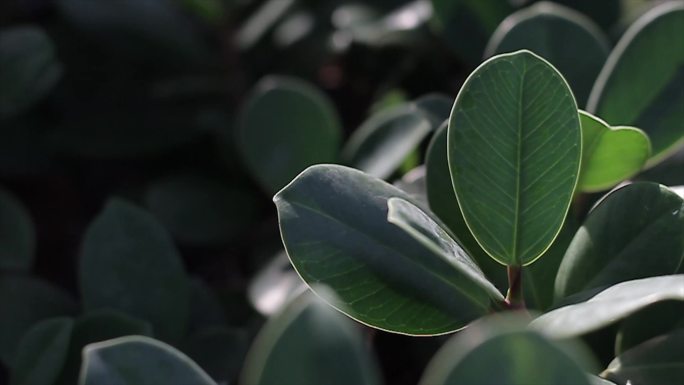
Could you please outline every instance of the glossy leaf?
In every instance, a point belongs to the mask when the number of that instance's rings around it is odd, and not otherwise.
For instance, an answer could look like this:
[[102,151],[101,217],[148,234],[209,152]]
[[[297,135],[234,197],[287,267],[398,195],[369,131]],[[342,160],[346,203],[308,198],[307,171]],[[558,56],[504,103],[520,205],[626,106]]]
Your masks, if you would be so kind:
[[233,379],[237,378],[244,361],[245,356],[249,347],[249,336],[247,332],[243,330],[230,329],[223,327],[213,327],[195,333],[189,336],[181,345],[181,350],[185,353],[209,374],[213,379],[219,383],[232,383]]
[[583,144],[582,165],[578,185],[578,189],[589,192],[607,189],[637,174],[645,164],[650,155],[650,142],[647,135],[638,128],[630,127],[611,127],[604,121],[584,111],[580,111],[580,119],[582,127]]
[[286,253],[282,251],[275,256],[255,277],[250,284],[248,288],[248,298],[253,307],[261,314],[269,317],[279,311],[284,306],[306,289],[306,286],[294,270]]
[[340,142],[341,130],[340,123],[333,105],[323,93],[310,84],[293,78],[275,77],[268,77],[261,80],[254,88],[241,114],[238,130],[238,148],[248,169],[264,189],[275,192],[286,184],[307,166],[318,163],[332,162],[337,159]]
[[649,306],[630,316],[622,321],[616,337],[615,352],[618,355],[632,348],[649,339],[676,329],[684,329],[684,301],[662,301]]
[[457,241],[479,266],[487,277],[501,290],[506,290],[508,286],[507,276],[505,267],[490,257],[482,248],[474,238],[464,219],[452,185],[447,155],[447,122],[444,122],[433,136],[427,149],[425,164],[426,164],[426,179],[428,200],[430,209],[444,222],[455,236]]
[[76,303],[65,291],[37,278],[22,276],[0,275],[0,307],[3,315],[0,319],[0,360],[7,366],[11,367],[16,356],[15,352],[22,337],[33,325],[42,320],[53,317],[73,315],[77,310]]
[[610,363],[608,367],[601,375],[620,384],[631,384],[668,385],[684,377],[684,330],[679,330],[672,333],[651,339],[623,353]]
[[546,339],[538,333],[525,329],[523,319],[505,317],[486,319],[472,325],[464,331],[451,338],[438,352],[428,365],[420,382],[421,385],[494,384],[504,385],[543,384],[591,384],[588,376],[584,371],[588,357],[578,356],[579,349],[570,350]]
[[345,146],[342,153],[342,159],[348,164],[377,178],[386,179],[396,170],[410,153],[417,148],[422,141],[430,132],[432,128],[430,121],[414,105],[406,104],[389,110],[382,111],[370,117],[355,131]]
[[535,261],[551,244],[560,230],[569,207],[579,173],[581,150],[581,135],[576,103],[566,81],[549,63],[528,51],[519,51],[515,53],[496,56],[479,66],[466,81],[458,95],[450,119],[448,134],[448,156],[453,185],[465,220],[475,238],[487,253],[502,264],[513,265],[526,265]]
[[595,23],[584,15],[572,9],[550,2],[540,2],[512,14],[503,20],[490,39],[485,52],[485,57],[521,49],[528,49],[543,57],[556,67],[568,81],[579,106],[585,105],[593,84],[609,53],[609,43],[607,38]]
[[113,199],[107,203],[103,210],[87,229],[83,243],[79,267],[79,281],[84,309],[89,310],[109,308],[121,311],[141,319],[149,321],[160,338],[170,340],[177,340],[185,330],[189,308],[189,284],[180,255],[176,249],[170,236],[160,224],[147,212],[119,199]]
[[[283,384],[316,385],[324,383],[334,385],[356,384],[361,385],[374,385],[380,383],[379,370],[374,358],[367,349],[366,343],[361,332],[353,322],[330,307],[310,292],[306,292],[294,300],[279,313],[270,319],[257,336],[246,358],[240,382],[245,385],[271,385]],[[318,288],[319,293],[326,288]]]
[[0,31],[0,85],[0,118],[6,118],[22,113],[45,97],[58,82],[62,74],[62,67],[58,60],[52,40],[42,29],[36,26],[22,26],[4,29]]
[[149,187],[145,195],[145,203],[148,208],[178,240],[184,243],[195,245],[212,245],[221,244],[240,236],[244,229],[253,223],[257,212],[257,203],[253,196],[246,192],[232,188],[227,184],[211,179],[193,176],[177,176],[155,181]]
[[684,258],[684,200],[664,186],[655,183],[639,182],[618,189],[610,193],[590,212],[585,222],[575,235],[560,265],[555,285],[556,298],[561,298],[589,289],[605,287],[626,280],[676,273]]
[[4,189],[0,188],[0,270],[5,270],[26,271],[31,269],[35,255],[36,237],[33,222],[28,211],[18,199],[12,194]]
[[217,385],[201,368],[182,353],[170,346],[159,341],[147,337],[137,336],[128,336],[88,345],[83,349],[83,363],[80,376],[79,385],[129,385],[152,384],[183,385]]
[[684,109],[680,107],[684,102],[684,45],[675,43],[684,35],[684,1],[670,1],[655,7],[639,18],[624,34],[609,57],[592,90],[587,107],[588,111],[596,114],[612,124],[637,126],[643,129],[650,137],[652,148],[650,166],[659,162],[684,144]]
[[586,301],[558,308],[540,316],[531,322],[531,327],[555,338],[564,338],[576,336],[600,329],[632,314],[647,306],[660,301],[671,300],[684,301],[684,275],[669,275],[628,281],[617,284],[602,291]]
[[39,322],[26,332],[17,349],[16,356],[10,376],[10,385],[52,385],[58,377],[66,360],[73,323],[72,319],[64,317],[56,317]]
[[321,283],[330,287],[339,297],[325,298],[333,306],[359,321],[377,328],[398,333],[416,335],[432,335],[450,332],[461,328],[474,319],[489,312],[490,300],[486,291],[464,294],[464,287],[470,288],[474,285],[449,261],[414,239],[400,228],[387,221],[387,200],[395,196],[413,203],[408,195],[394,187],[357,170],[337,165],[320,165],[310,167],[273,198],[278,209],[281,234],[288,254],[299,275],[309,284]]

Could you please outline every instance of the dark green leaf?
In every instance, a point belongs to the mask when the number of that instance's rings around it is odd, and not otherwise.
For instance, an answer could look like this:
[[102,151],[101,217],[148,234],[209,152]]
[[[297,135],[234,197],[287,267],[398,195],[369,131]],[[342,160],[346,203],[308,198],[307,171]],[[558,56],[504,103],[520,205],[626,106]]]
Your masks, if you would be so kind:
[[402,176],[402,178],[394,181],[393,185],[405,192],[415,200],[421,207],[428,208],[426,185],[426,181],[425,177],[426,173],[425,167],[421,165],[412,169]]
[[180,255],[176,249],[170,236],[160,224],[147,212],[119,199],[112,199],[87,229],[83,243],[79,267],[79,281],[83,304],[86,310],[109,308],[119,310],[151,323],[157,335],[163,339],[174,341],[180,338],[186,327],[189,308],[189,284]]
[[553,242],[560,230],[569,207],[579,174],[581,151],[581,132],[576,103],[568,86],[562,77],[549,63],[528,51],[519,51],[515,53],[496,56],[482,64],[467,79],[457,98],[450,119],[448,134],[448,156],[453,185],[465,220],[474,236],[487,253],[502,264],[513,265],[526,265],[535,261]]
[[564,338],[576,336],[600,329],[630,315],[643,308],[659,301],[672,300],[684,301],[684,275],[669,275],[635,280],[619,283],[600,292],[586,301],[558,308],[540,316],[531,323],[531,327],[555,338]]
[[239,373],[249,346],[249,341],[247,333],[242,330],[237,330],[220,327],[213,327],[215,328],[206,329],[193,334],[186,339],[181,346],[181,350],[183,351],[200,366],[216,381],[220,383],[232,383]]
[[588,192],[604,190],[613,186],[620,182],[637,174],[645,164],[650,155],[650,142],[648,136],[638,128],[630,127],[611,127],[604,121],[584,111],[580,111],[580,117],[582,128],[583,142],[582,165],[578,186],[579,190]]
[[38,323],[28,330],[17,347],[16,356],[10,377],[10,385],[53,385],[58,376],[66,360],[73,323],[72,319],[64,317],[46,319]]
[[684,144],[684,108],[681,107],[684,103],[684,44],[676,44],[684,34],[684,4],[680,1],[672,1],[653,8],[637,20],[625,33],[609,57],[592,90],[587,107],[588,111],[596,114],[612,124],[637,126],[643,129],[650,138],[653,150],[648,164],[652,166],[671,154]]
[[490,39],[485,52],[485,57],[521,49],[528,49],[545,58],[561,72],[570,85],[579,105],[585,105],[593,84],[609,53],[609,43],[607,38],[595,23],[579,12],[551,2],[540,2],[510,15],[501,23]]
[[615,351],[618,355],[647,340],[675,329],[684,329],[684,302],[680,301],[664,301],[658,302],[641,310],[622,321],[616,338]]
[[589,289],[605,287],[626,280],[676,273],[684,258],[684,200],[664,186],[655,183],[639,182],[618,189],[607,195],[589,214],[585,222],[575,235],[564,257],[559,269],[555,285],[556,298],[562,298]]
[[261,80],[254,88],[241,114],[238,136],[238,144],[245,163],[255,179],[267,190],[275,192],[286,184],[307,166],[318,163],[334,162],[337,158],[340,143],[341,130],[340,123],[333,105],[323,93],[310,84],[293,78],[275,77],[268,77]]
[[[323,384],[338,385],[356,384],[361,385],[375,385],[380,383],[380,376],[375,359],[368,351],[366,343],[361,332],[353,322],[333,309],[309,292],[305,292],[293,301],[281,312],[269,320],[256,338],[247,356],[242,374],[242,385],[277,385],[282,384],[315,385]],[[315,288],[320,293],[326,288]]]
[[408,195],[396,188],[357,170],[335,165],[318,165],[309,168],[274,197],[278,209],[281,233],[287,252],[300,276],[309,284],[320,283],[328,285],[339,297],[325,298],[335,307],[357,320],[380,329],[411,335],[432,335],[450,332],[463,327],[472,320],[490,311],[490,297],[483,289],[474,298],[464,294],[463,287],[471,287],[474,283],[462,280],[465,276],[448,261],[407,234],[403,230],[387,221],[387,200],[395,196],[412,202]]
[[147,337],[137,336],[128,336],[92,344],[85,347],[83,351],[84,360],[78,385],[130,385],[153,384],[178,385],[217,385],[214,381],[196,364],[183,354],[172,347],[161,342]]
[[416,99],[413,103],[431,122],[434,132],[449,118],[454,102],[453,98],[443,94],[437,93],[430,93],[422,96]]
[[16,197],[4,189],[0,188],[0,270],[13,270],[26,271],[31,269],[35,255],[35,232],[33,223],[28,211]]

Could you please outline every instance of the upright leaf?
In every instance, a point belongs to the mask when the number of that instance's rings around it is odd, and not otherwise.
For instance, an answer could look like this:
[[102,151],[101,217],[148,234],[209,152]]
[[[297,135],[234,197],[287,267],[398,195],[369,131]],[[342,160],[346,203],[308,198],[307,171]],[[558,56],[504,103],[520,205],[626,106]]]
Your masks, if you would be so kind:
[[653,151],[648,165],[652,166],[674,152],[684,144],[684,108],[680,107],[684,104],[684,44],[679,44],[684,33],[684,1],[670,1],[655,7],[639,18],[624,34],[609,57],[592,90],[587,107],[588,112],[596,114],[612,124],[631,125],[642,128],[650,137]]
[[465,221],[480,245],[496,260],[505,265],[526,265],[532,263],[550,246],[562,227],[578,178],[581,153],[581,133],[577,107],[571,91],[562,76],[547,62],[529,51],[519,51],[515,53],[496,56],[479,66],[466,81],[458,95],[450,119],[448,134],[448,155],[452,181]]
[[35,255],[35,232],[33,223],[28,211],[16,197],[4,189],[0,188],[0,270],[14,270],[25,271],[31,269]]
[[217,385],[214,381],[196,364],[181,352],[170,346],[159,341],[147,337],[137,336],[128,336],[88,345],[83,349],[83,362],[80,376],[79,385],[130,385],[153,384],[182,385]]
[[[455,266],[455,262],[423,244],[387,220],[389,198],[398,197],[415,204],[407,194],[394,187],[357,170],[338,165],[320,165],[310,167],[274,197],[278,212],[282,238],[288,254],[299,275],[309,284],[321,283],[330,287],[338,296],[326,298],[326,292],[320,293],[332,305],[355,319],[379,329],[413,335],[432,335],[450,332],[461,328],[471,321],[489,312],[491,305],[490,294]],[[469,258],[460,250],[460,258]]]
[[355,324],[323,302],[310,292],[306,292],[294,300],[266,324],[256,338],[247,356],[241,378],[242,385],[270,385],[287,384],[310,385],[326,384],[341,385],[353,384],[364,385],[376,385],[380,383],[379,371],[375,359],[368,351],[362,334]]
[[585,105],[593,84],[609,53],[608,39],[594,22],[584,15],[572,9],[550,2],[540,2],[512,14],[503,20],[490,39],[485,52],[485,57],[521,49],[528,49],[543,57],[556,67],[568,81],[580,106]]
[[286,184],[306,167],[313,164],[336,161],[340,145],[341,125],[333,105],[325,95],[313,86],[297,79],[271,76],[263,79],[256,85],[242,111],[238,131],[238,148],[248,169],[264,189],[275,192]]
[[658,184],[646,182],[638,182],[615,190],[605,197],[589,214],[585,222],[575,235],[566,252],[556,277],[555,292],[558,299],[586,290],[604,287],[626,280],[676,273],[684,258],[684,200],[666,187]]
[[82,299],[85,310],[108,308],[119,310],[141,319],[149,321],[160,338],[170,340],[177,340],[185,330],[189,308],[189,284],[180,255],[176,249],[170,236],[158,222],[147,212],[119,199],[114,199],[109,202],[87,230],[84,238],[79,266],[79,280]]
[[69,341],[73,325],[73,320],[66,317],[56,317],[39,322],[26,332],[17,349],[16,356],[10,375],[10,385],[53,385],[58,377],[68,355]]

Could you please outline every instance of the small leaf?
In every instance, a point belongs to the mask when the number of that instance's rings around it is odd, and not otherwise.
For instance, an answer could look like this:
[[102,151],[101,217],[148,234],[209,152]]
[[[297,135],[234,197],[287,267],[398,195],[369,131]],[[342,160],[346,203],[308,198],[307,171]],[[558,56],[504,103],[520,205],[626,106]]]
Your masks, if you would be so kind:
[[23,112],[45,97],[58,82],[62,74],[62,68],[56,56],[54,45],[49,36],[40,28],[36,26],[22,26],[4,29],[0,33],[0,85],[0,118],[7,118]]
[[128,336],[88,345],[83,350],[83,364],[81,370],[79,385],[130,385],[153,384],[180,385],[217,385],[201,368],[182,353],[172,347],[161,342],[147,337],[137,336]]
[[119,199],[111,199],[87,230],[83,242],[79,268],[79,281],[84,309],[89,310],[108,308],[115,309],[150,322],[159,337],[173,341],[180,338],[185,329],[189,310],[189,284],[180,255],[176,249],[170,236],[158,222],[147,212]]
[[248,288],[248,298],[253,307],[261,314],[269,317],[279,311],[284,306],[306,289],[306,286],[294,270],[285,251],[281,251],[255,276]]
[[17,347],[16,356],[10,376],[10,385],[52,385],[58,377],[66,360],[73,323],[72,319],[64,317],[57,317],[48,319],[35,324],[32,328],[28,330]]
[[669,385],[684,377],[684,330],[679,330],[669,334],[653,338],[623,353],[613,360],[601,375],[612,381],[621,384],[630,384]]
[[254,87],[249,98],[242,111],[238,131],[238,148],[248,169],[265,190],[276,191],[284,186],[306,167],[317,163],[334,162],[337,158],[340,143],[341,125],[334,107],[329,99],[320,91],[313,86],[297,79],[271,76],[263,79]]
[[523,49],[529,49],[547,60],[557,68],[567,80],[580,106],[584,106],[591,90],[593,84],[609,53],[609,43],[607,38],[597,25],[586,16],[572,9],[550,2],[539,2],[512,14],[502,21],[490,39],[485,52],[485,58],[498,54]]
[[0,188],[0,270],[11,270],[26,271],[32,268],[35,255],[35,247],[36,237],[33,222],[28,211],[16,197],[4,189]]
[[181,349],[215,380],[219,383],[234,383],[233,380],[237,377],[242,366],[249,346],[249,335],[243,330],[230,329],[223,327],[213,327],[195,333],[189,336],[181,345]]
[[600,292],[586,301],[558,308],[540,316],[531,322],[531,327],[555,338],[566,338],[580,335],[600,329],[632,314],[647,306],[660,301],[671,300],[684,301],[684,275],[669,275],[635,280],[619,283]]
[[576,103],[566,81],[549,63],[528,51],[519,51],[514,53],[495,56],[481,65],[469,76],[457,97],[450,119],[448,133],[448,156],[452,182],[465,220],[475,238],[487,253],[503,265],[527,265],[533,262],[547,250],[560,231],[571,201],[579,173],[581,152],[581,132]]
[[421,385],[449,385],[464,384],[475,385],[571,384],[591,384],[590,380],[584,370],[590,358],[577,346],[572,346],[572,350],[564,346],[560,346],[537,333],[523,328],[526,320],[521,317],[506,317],[496,316],[473,324],[466,330],[451,338],[437,353],[427,367],[420,382]]
[[[374,357],[368,352],[366,343],[361,332],[353,322],[333,309],[309,292],[305,292],[293,301],[281,312],[270,319],[257,336],[246,358],[240,382],[246,385],[276,385],[283,384],[316,385],[322,384],[341,385],[355,384],[362,385],[376,385],[380,383],[380,374]],[[326,288],[315,288],[320,292]]]
[[655,7],[643,15],[625,32],[606,62],[592,90],[587,107],[588,111],[601,117],[612,124],[637,126],[643,129],[649,136],[652,146],[652,153],[647,166],[653,166],[674,152],[684,144],[684,132],[682,124],[684,120],[684,78],[684,45],[677,43],[684,34],[684,4],[680,1],[670,1]]
[[585,222],[575,235],[560,265],[555,285],[556,298],[560,299],[569,295],[594,288],[601,288],[626,280],[676,273],[684,258],[684,200],[665,187],[654,183],[640,182],[622,187],[608,194],[589,214]]
[[409,335],[430,335],[446,333],[462,328],[469,322],[490,311],[490,298],[485,290],[465,294],[462,288],[473,284],[462,281],[464,275],[445,259],[407,234],[403,230],[387,221],[387,201],[394,196],[414,203],[407,193],[357,170],[337,165],[319,165],[310,167],[273,198],[278,210],[281,235],[288,254],[299,275],[309,284],[321,283],[330,287],[339,297],[324,298],[333,306],[356,320],[380,329]]
[[603,190],[612,187],[620,182],[637,174],[648,160],[650,153],[650,142],[647,135],[636,127],[610,127],[607,123],[588,113],[580,110],[580,117],[582,128],[583,142],[582,167],[578,184],[578,189],[589,192]]
[[3,315],[0,319],[0,360],[9,367],[13,367],[13,361],[16,357],[16,349],[22,337],[33,325],[42,320],[53,317],[73,315],[77,310],[76,302],[64,291],[42,280],[27,276],[0,275],[0,307]]
[[396,170],[411,152],[415,150],[432,129],[430,122],[415,105],[405,104],[389,110],[382,111],[370,117],[353,133],[342,152],[342,159],[348,164],[377,178],[386,179]]

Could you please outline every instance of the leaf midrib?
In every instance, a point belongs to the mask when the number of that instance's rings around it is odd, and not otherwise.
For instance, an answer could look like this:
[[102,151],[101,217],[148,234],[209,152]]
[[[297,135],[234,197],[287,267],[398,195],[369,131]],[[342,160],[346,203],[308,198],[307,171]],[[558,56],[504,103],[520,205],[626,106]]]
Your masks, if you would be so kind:
[[526,70],[526,64],[525,60],[522,60],[523,69],[521,76],[519,89],[518,108],[517,136],[516,173],[516,195],[514,213],[512,248],[511,254],[514,264],[521,264],[518,257],[518,230],[520,218],[520,196],[521,168],[522,146],[522,132],[523,110],[524,85]]

